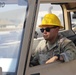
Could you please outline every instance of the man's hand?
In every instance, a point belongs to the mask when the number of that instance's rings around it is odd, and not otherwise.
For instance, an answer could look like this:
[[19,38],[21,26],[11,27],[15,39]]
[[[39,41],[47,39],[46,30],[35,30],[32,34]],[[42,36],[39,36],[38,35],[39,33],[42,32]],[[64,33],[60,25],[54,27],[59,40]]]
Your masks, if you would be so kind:
[[46,64],[54,62],[59,59],[58,58],[57,56],[53,56],[53,57],[46,61]]

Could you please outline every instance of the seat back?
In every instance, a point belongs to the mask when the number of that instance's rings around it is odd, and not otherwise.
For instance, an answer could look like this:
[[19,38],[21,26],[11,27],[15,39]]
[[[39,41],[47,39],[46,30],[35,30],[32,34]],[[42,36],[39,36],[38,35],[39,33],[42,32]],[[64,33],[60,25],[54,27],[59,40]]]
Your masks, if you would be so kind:
[[59,31],[59,33],[66,37],[74,42],[75,46],[76,44],[76,33],[75,35],[74,31],[70,30],[65,30],[63,31]]

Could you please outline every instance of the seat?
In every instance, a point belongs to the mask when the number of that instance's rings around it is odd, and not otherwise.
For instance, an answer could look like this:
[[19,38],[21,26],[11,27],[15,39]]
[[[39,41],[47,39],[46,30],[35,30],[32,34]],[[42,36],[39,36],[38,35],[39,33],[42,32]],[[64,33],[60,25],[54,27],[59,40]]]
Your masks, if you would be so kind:
[[74,42],[75,46],[76,44],[76,35],[74,31],[72,30],[62,30],[64,31],[59,31],[59,33],[66,37]]

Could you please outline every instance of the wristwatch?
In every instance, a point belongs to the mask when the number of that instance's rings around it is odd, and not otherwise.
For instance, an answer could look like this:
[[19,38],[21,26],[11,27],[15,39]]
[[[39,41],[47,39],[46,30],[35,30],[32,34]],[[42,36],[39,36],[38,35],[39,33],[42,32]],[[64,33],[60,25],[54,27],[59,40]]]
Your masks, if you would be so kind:
[[62,61],[60,62],[65,62],[63,58],[63,60],[61,60],[61,56],[62,55],[58,54],[53,55],[58,57],[58,60]]
[[56,54],[53,56],[57,56],[59,61],[60,59],[60,54]]

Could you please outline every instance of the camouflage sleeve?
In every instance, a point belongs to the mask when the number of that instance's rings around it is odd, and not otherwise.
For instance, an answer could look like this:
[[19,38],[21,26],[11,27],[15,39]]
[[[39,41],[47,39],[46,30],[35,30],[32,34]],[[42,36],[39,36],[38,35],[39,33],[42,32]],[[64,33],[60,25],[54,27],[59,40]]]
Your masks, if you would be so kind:
[[32,54],[31,56],[30,65],[34,66],[39,65],[38,58],[39,60],[39,55],[38,57],[39,53],[38,51],[40,50],[39,46]]
[[72,41],[67,39],[65,40],[64,40],[62,45],[63,49],[61,50],[65,51],[60,54],[61,55],[62,55],[64,59],[65,63],[66,62],[76,59],[76,47]]
[[33,53],[31,57],[31,61],[30,64],[34,66],[39,65],[39,54],[41,50],[41,47],[44,46],[44,41],[40,41],[38,45]]

